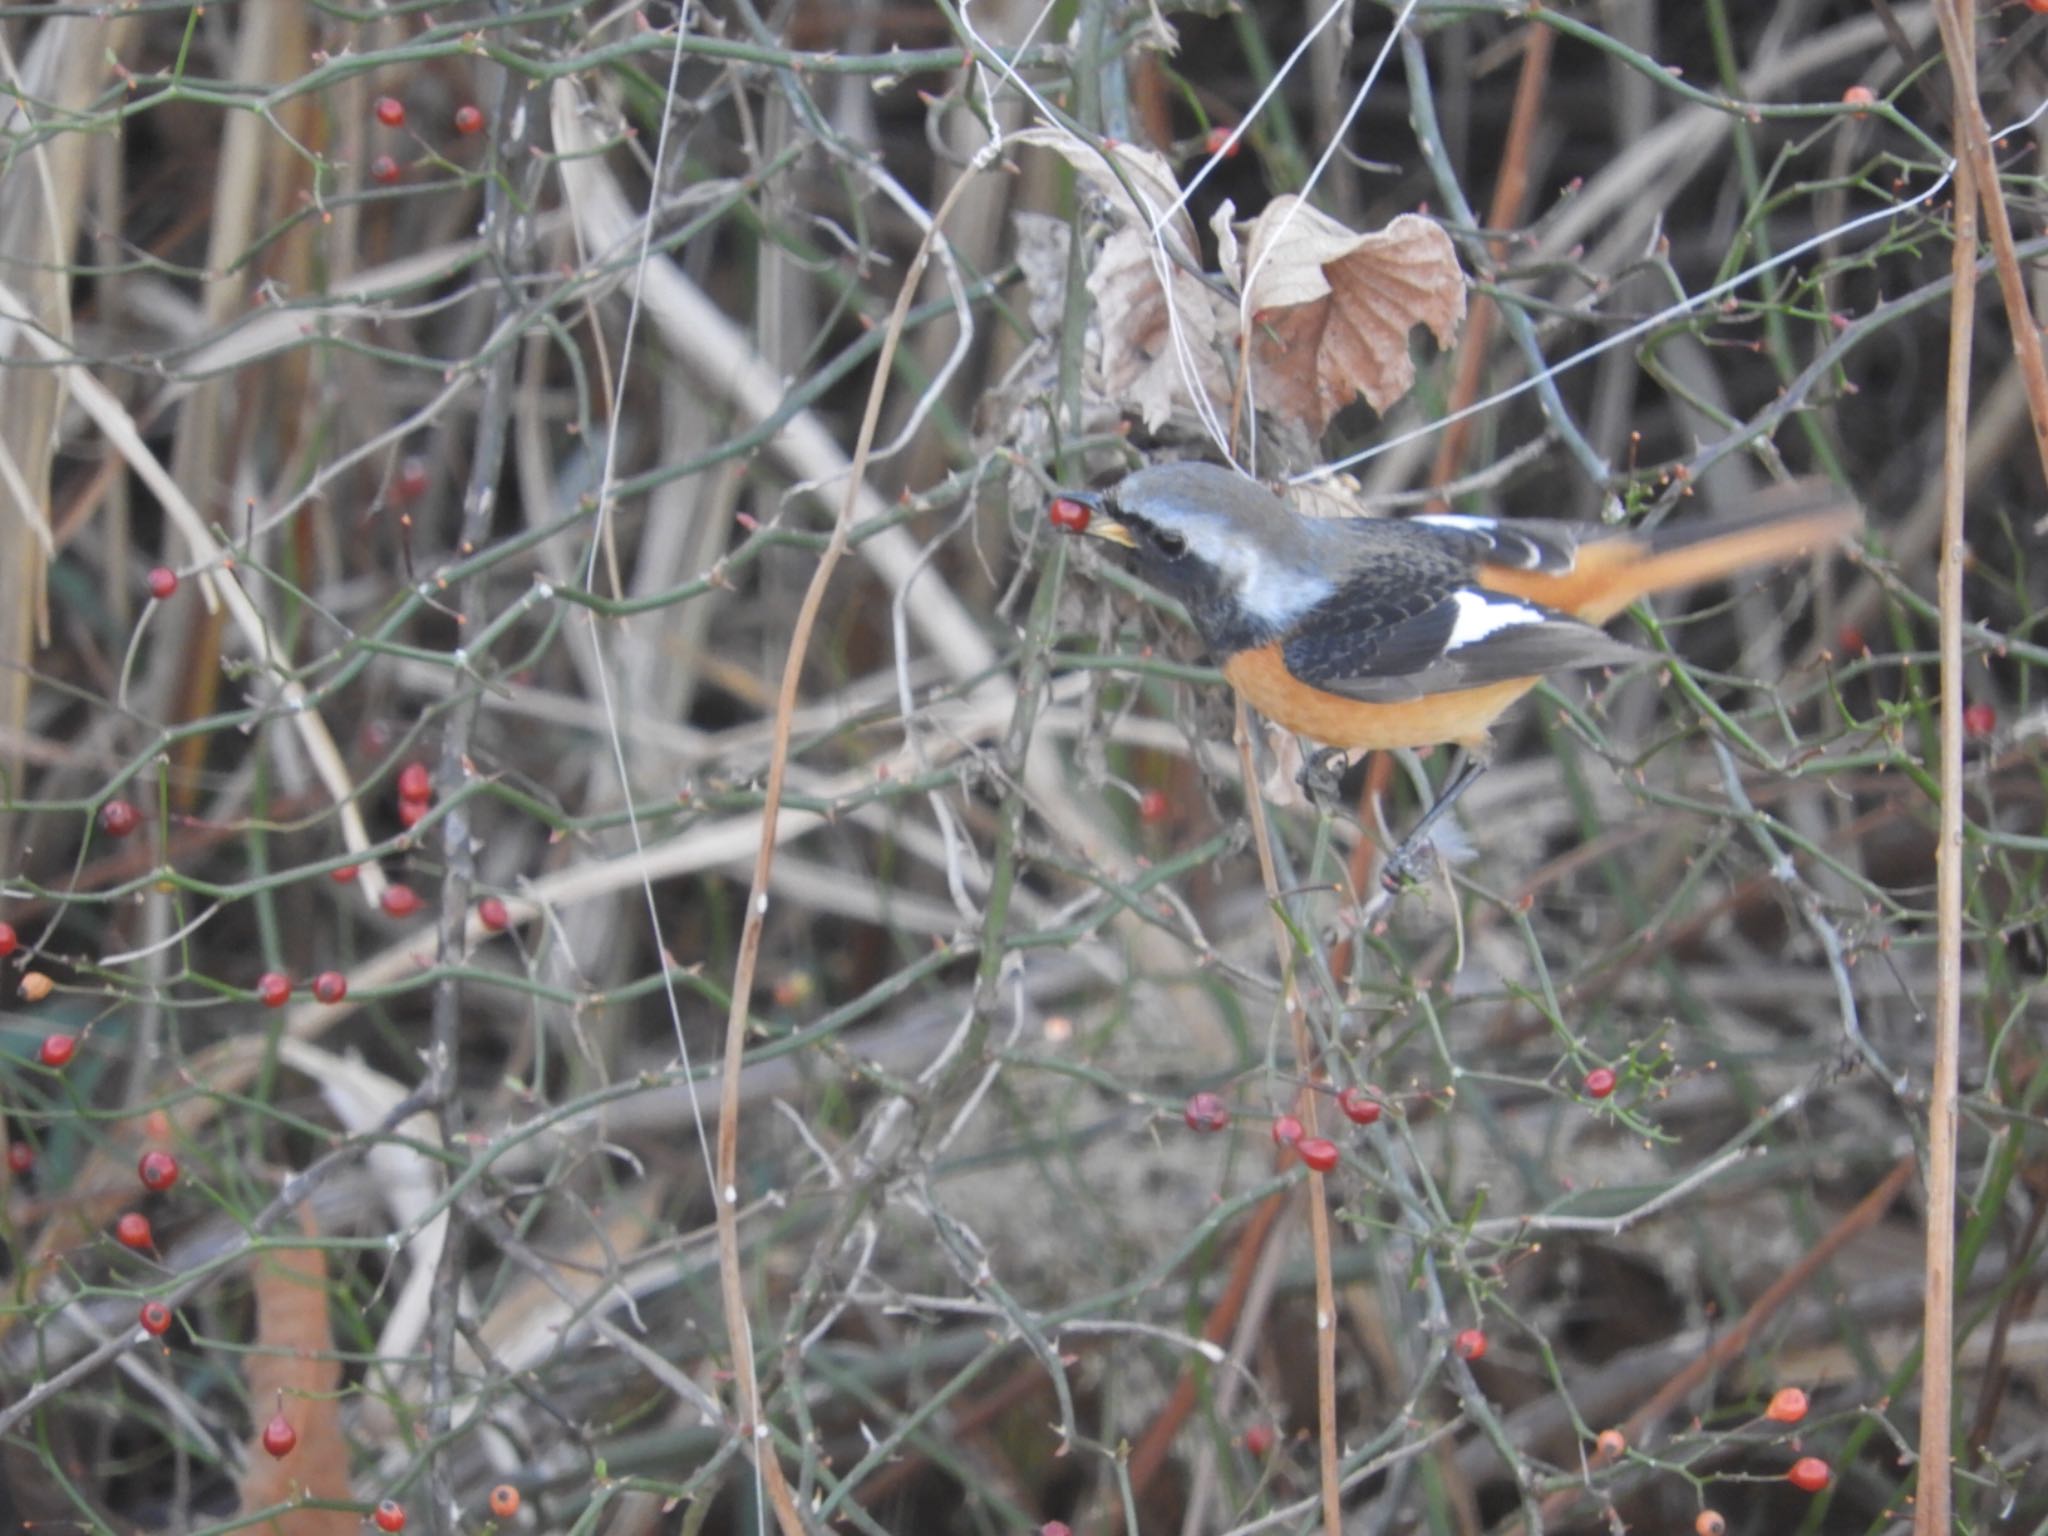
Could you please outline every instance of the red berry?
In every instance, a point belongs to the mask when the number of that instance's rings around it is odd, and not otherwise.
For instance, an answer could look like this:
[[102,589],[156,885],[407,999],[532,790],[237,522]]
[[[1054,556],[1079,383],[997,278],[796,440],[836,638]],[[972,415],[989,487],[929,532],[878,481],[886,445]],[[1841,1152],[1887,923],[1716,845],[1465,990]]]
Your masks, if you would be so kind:
[[380,899],[380,903],[385,913],[394,918],[403,918],[415,914],[422,905],[422,898],[407,885],[393,884],[386,887]]
[[1271,1127],[1272,1140],[1277,1146],[1292,1147],[1298,1143],[1304,1135],[1304,1127],[1298,1118],[1290,1114],[1284,1114],[1275,1118]]
[[10,955],[18,946],[18,936],[15,929],[9,924],[0,921],[0,959]]
[[1139,816],[1145,824],[1158,824],[1166,819],[1171,809],[1170,801],[1164,792],[1155,788],[1143,790],[1139,802]]
[[1795,1387],[1785,1387],[1773,1394],[1764,1416],[1774,1422],[1789,1424],[1800,1422],[1809,1412],[1809,1399],[1804,1391]]
[[1617,1075],[1611,1068],[1601,1067],[1589,1072],[1584,1081],[1585,1093],[1596,1099],[1604,1099],[1613,1093],[1617,1085]]
[[1376,1122],[1382,1114],[1382,1105],[1362,1089],[1355,1087],[1348,1087],[1339,1094],[1339,1107],[1346,1117],[1355,1124],[1370,1125]]
[[99,824],[110,837],[123,838],[133,833],[140,824],[140,813],[132,803],[125,800],[118,799],[107,802],[99,811]]
[[1700,1512],[1696,1518],[1694,1525],[1695,1536],[1725,1536],[1726,1528],[1725,1518],[1713,1509],[1705,1509]]
[[318,974],[313,980],[312,991],[319,1002],[330,1005],[339,1003],[347,996],[347,980],[340,972],[326,971]]
[[1302,1160],[1310,1169],[1319,1173],[1329,1173],[1337,1167],[1339,1162],[1339,1150],[1335,1143],[1327,1138],[1305,1136],[1295,1143],[1295,1150]]
[[408,762],[398,775],[397,784],[398,793],[402,799],[428,800],[432,796],[432,785],[430,772],[422,762]]
[[2029,10],[2038,14],[2048,14],[2048,0],[2025,0],[2026,5]]
[[[1858,108],[1867,108],[1875,103],[1876,97],[1872,89],[1865,85],[1858,84],[1848,87],[1843,94],[1842,101],[1847,105]],[[1861,119],[1865,114],[1860,110],[1852,114]]]
[[373,179],[381,184],[392,184],[400,179],[402,172],[398,162],[389,154],[379,154],[373,160],[370,167],[370,173]]
[[266,1006],[276,1008],[284,1006],[289,1000],[291,993],[291,984],[288,977],[279,972],[265,972],[257,979],[256,990],[259,1000]]
[[1262,1459],[1271,1452],[1276,1438],[1273,1428],[1269,1424],[1259,1423],[1247,1429],[1243,1437],[1245,1449],[1251,1456]]
[[1805,1492],[1817,1493],[1825,1489],[1831,1481],[1831,1470],[1827,1462],[1820,1457],[1800,1457],[1787,1472],[1787,1478],[1796,1487]]
[[152,1149],[143,1153],[138,1163],[138,1177],[144,1186],[154,1192],[164,1192],[171,1188],[179,1179],[180,1169],[176,1157],[164,1149]]
[[457,108],[453,116],[453,122],[458,133],[467,136],[472,136],[481,132],[485,125],[485,117],[481,109],[473,104],[466,103]]
[[298,1437],[293,1426],[280,1409],[268,1422],[262,1431],[261,1442],[263,1449],[274,1458],[281,1459],[290,1454],[296,1445]]
[[148,572],[146,579],[148,590],[157,601],[166,601],[174,595],[179,585],[179,579],[176,571],[164,566],[156,566]]
[[502,933],[510,927],[511,919],[508,908],[501,898],[491,895],[483,898],[478,905],[478,918],[484,929],[494,933]]
[[392,484],[391,493],[393,499],[402,505],[414,502],[424,495],[429,485],[429,470],[425,460],[416,456],[409,456],[401,462]]
[[1048,512],[1049,521],[1057,528],[1065,532],[1077,534],[1086,532],[1093,514],[1091,507],[1085,503],[1069,497],[1055,497],[1050,504]]
[[385,96],[376,99],[373,108],[377,121],[384,126],[392,128],[402,127],[406,120],[406,110],[404,104],[396,98]]
[[171,1309],[162,1301],[150,1301],[143,1304],[139,1312],[138,1321],[143,1330],[153,1336],[161,1337],[170,1327],[173,1317]]
[[1219,1095],[1204,1091],[1191,1095],[1184,1106],[1183,1117],[1189,1128],[1198,1133],[1207,1134],[1223,1130],[1230,1124],[1231,1116],[1228,1107]]
[[17,1176],[24,1176],[32,1169],[35,1159],[34,1149],[29,1143],[22,1141],[9,1143],[6,1156],[7,1165],[10,1171]]
[[1476,1361],[1483,1357],[1488,1347],[1488,1341],[1484,1332],[1477,1328],[1469,1328],[1459,1331],[1452,1342],[1454,1351],[1463,1361]]
[[1220,152],[1223,158],[1231,159],[1236,157],[1241,146],[1241,140],[1235,142],[1231,140],[1231,128],[1219,125],[1209,131],[1205,139],[1205,152],[1213,156]]
[[431,808],[431,801],[424,799],[405,798],[400,800],[397,815],[402,827],[409,830],[425,818]]
[[373,1518],[380,1530],[389,1533],[395,1533],[403,1530],[406,1522],[406,1515],[401,1505],[390,1499],[384,1499],[377,1505]]
[[1839,629],[1836,642],[1838,652],[1843,656],[1853,658],[1869,655],[1869,645],[1860,628],[1852,624],[1845,624]]
[[336,884],[345,884],[354,882],[358,876],[358,867],[353,864],[338,867],[330,872],[330,877]]
[[38,1058],[43,1066],[62,1069],[74,1056],[77,1043],[75,1037],[60,1033],[52,1033],[44,1038],[39,1048]]
[[148,1250],[153,1244],[152,1229],[147,1217],[140,1213],[131,1211],[121,1215],[115,1224],[114,1233],[116,1240],[124,1246],[137,1250]]
[[1966,737],[1980,740],[1991,736],[1996,729],[1997,717],[1995,707],[1989,703],[1978,702],[1967,705],[1963,711],[1963,724]]
[[489,1506],[493,1515],[500,1520],[508,1520],[516,1516],[521,1506],[521,1496],[518,1489],[510,1484],[502,1483],[493,1487],[489,1495]]

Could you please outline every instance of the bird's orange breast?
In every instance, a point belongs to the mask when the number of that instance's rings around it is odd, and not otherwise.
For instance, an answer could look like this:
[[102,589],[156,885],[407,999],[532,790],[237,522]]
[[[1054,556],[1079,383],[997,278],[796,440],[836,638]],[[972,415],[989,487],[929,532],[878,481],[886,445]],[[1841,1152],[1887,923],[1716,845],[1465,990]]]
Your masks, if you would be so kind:
[[1232,655],[1222,667],[1227,679],[1249,703],[1280,726],[1328,746],[1351,750],[1419,749],[1452,742],[1476,749],[1483,746],[1493,721],[1539,681],[1536,677],[1515,678],[1474,688],[1439,693],[1412,700],[1381,703],[1362,702],[1313,687],[1295,678],[1287,669],[1278,643]]

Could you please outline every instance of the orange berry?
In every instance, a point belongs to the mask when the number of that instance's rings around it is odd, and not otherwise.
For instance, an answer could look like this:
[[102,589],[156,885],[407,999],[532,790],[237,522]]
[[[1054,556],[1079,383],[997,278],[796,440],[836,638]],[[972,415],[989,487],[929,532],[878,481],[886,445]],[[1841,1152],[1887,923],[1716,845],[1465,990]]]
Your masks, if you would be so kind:
[[1765,1412],[1765,1417],[1774,1422],[1789,1424],[1800,1422],[1809,1412],[1808,1395],[1801,1389],[1794,1387],[1784,1387],[1774,1393]]
[[500,1484],[493,1487],[489,1495],[489,1506],[493,1516],[500,1520],[508,1520],[516,1516],[521,1506],[521,1496],[518,1489],[510,1484]]
[[1453,1350],[1460,1358],[1469,1362],[1478,1360],[1485,1355],[1488,1345],[1487,1335],[1479,1328],[1468,1328],[1458,1332],[1453,1341]]

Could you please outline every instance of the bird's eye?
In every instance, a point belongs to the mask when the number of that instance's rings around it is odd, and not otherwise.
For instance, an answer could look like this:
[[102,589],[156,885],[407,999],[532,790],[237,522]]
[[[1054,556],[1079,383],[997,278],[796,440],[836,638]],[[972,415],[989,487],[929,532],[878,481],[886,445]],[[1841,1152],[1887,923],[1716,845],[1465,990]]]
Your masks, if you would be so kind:
[[1186,552],[1188,542],[1184,536],[1177,532],[1165,529],[1152,529],[1152,540],[1160,552],[1170,558],[1178,558]]

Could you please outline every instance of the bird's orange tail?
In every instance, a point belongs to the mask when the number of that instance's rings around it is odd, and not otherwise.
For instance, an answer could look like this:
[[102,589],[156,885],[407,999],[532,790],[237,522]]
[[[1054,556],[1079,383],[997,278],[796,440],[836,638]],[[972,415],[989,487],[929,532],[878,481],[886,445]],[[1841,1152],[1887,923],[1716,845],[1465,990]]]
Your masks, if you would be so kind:
[[1765,493],[1772,504],[1740,519],[1682,523],[1650,532],[1597,540],[1582,547],[1572,571],[1555,575],[1490,568],[1482,576],[1487,586],[1602,624],[1644,596],[1724,578],[1746,569],[1782,562],[1829,547],[1862,527],[1863,511],[1824,483],[1810,480]]

